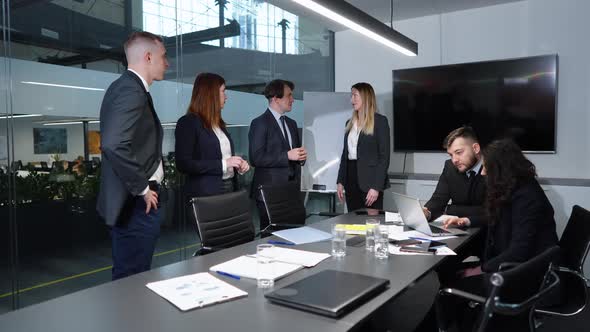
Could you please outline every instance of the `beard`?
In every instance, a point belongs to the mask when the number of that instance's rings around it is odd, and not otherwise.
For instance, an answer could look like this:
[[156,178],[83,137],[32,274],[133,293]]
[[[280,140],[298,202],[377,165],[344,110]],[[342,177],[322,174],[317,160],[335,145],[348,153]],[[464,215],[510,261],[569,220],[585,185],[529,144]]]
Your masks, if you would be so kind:
[[467,163],[463,164],[467,167],[461,172],[464,173],[468,171],[475,166],[478,161],[474,153],[473,155],[471,155]]

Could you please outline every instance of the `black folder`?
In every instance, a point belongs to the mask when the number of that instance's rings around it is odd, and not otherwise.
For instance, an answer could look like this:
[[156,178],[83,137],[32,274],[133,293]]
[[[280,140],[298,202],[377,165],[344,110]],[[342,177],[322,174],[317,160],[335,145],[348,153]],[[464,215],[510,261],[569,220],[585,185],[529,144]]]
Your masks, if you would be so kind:
[[386,289],[389,284],[389,280],[364,275],[360,274],[333,270],[325,270],[266,294],[265,295],[271,302],[310,312],[331,317],[339,317],[351,311],[372,298]]

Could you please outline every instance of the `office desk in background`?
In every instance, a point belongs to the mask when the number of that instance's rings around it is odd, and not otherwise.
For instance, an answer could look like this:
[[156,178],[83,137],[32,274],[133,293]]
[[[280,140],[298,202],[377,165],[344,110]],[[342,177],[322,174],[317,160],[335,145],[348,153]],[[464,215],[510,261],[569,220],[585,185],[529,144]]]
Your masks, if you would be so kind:
[[[0,331],[21,332],[51,331],[70,332],[78,331],[93,332],[219,331],[227,332],[236,331],[348,331],[356,327],[385,303],[399,294],[407,287],[430,271],[443,260],[445,256],[390,256],[388,260],[382,261],[376,259],[362,247],[347,247],[347,256],[339,259],[330,258],[313,268],[306,268],[276,282],[275,289],[325,269],[333,269],[364,274],[389,279],[390,288],[338,320],[272,304],[263,297],[265,290],[257,288],[255,280],[242,279],[238,280],[216,276],[248,293],[248,297],[192,311],[182,312],[146,287],[147,283],[185,275],[208,271],[210,267],[241,255],[255,253],[257,244],[273,238],[266,238],[203,256],[197,257],[71,294],[0,316]],[[348,214],[326,220],[310,226],[329,231],[331,223],[360,224],[368,217]],[[324,242],[301,245],[293,248],[322,252],[331,252],[331,241]],[[459,250],[478,230],[472,230],[471,235],[446,241],[451,249]]]

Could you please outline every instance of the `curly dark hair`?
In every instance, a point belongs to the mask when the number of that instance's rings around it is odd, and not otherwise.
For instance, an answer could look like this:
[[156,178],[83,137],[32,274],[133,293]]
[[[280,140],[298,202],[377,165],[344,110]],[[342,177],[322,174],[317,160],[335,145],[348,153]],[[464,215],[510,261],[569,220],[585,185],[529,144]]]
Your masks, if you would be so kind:
[[486,171],[487,194],[486,205],[491,224],[500,219],[499,213],[503,204],[510,200],[513,191],[523,183],[535,178],[536,176],[536,169],[533,163],[524,156],[519,146],[513,141],[509,139],[495,140],[483,149],[483,158]]

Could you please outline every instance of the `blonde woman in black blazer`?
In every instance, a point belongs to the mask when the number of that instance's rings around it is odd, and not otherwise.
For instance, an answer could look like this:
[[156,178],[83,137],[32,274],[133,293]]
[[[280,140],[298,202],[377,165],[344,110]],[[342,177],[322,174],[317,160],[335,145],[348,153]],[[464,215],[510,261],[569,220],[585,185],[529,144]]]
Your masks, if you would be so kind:
[[355,210],[367,207],[378,209],[383,209],[383,190],[389,187],[389,182],[387,176],[390,158],[390,131],[387,118],[377,113],[375,92],[369,83],[357,83],[351,87],[351,103],[353,107],[352,117],[347,123],[344,138],[344,143],[338,175],[337,186],[338,199],[342,202],[346,195],[346,203],[349,211]]

